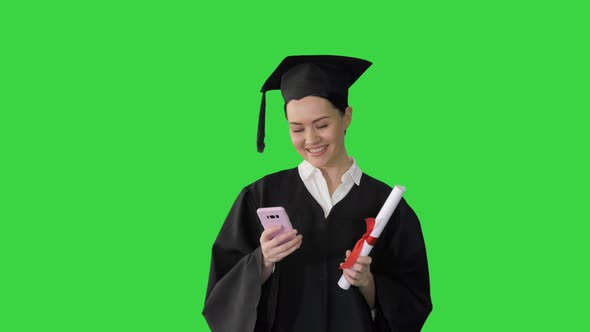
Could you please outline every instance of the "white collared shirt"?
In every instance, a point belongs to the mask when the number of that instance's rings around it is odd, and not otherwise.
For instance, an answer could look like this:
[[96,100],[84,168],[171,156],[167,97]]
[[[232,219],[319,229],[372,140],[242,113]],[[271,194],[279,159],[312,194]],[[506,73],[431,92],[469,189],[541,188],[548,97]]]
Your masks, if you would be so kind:
[[342,175],[340,184],[331,196],[330,195],[327,183],[320,170],[304,160],[298,167],[299,174],[303,182],[310,193],[323,209],[325,217],[327,218],[333,206],[343,199],[350,191],[355,184],[359,186],[362,175],[362,172],[356,163],[355,159],[351,158],[352,162],[352,166]]

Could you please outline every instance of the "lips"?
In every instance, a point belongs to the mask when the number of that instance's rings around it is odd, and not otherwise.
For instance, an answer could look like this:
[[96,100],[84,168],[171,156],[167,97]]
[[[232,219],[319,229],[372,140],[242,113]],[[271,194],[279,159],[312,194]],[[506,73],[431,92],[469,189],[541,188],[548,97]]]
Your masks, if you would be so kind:
[[311,148],[306,148],[306,151],[312,154],[318,154],[322,152],[326,149],[328,145],[322,145],[324,146],[320,146]]

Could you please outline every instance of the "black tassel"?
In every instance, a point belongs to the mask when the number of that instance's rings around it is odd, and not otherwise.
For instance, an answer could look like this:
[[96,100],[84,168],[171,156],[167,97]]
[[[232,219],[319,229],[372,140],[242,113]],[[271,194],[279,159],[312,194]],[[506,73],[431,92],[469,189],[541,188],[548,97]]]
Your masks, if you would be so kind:
[[265,146],[264,142],[265,134],[265,116],[266,100],[265,95],[266,91],[262,91],[262,97],[259,116],[258,130],[257,137],[257,148],[258,152],[262,153],[264,150]]

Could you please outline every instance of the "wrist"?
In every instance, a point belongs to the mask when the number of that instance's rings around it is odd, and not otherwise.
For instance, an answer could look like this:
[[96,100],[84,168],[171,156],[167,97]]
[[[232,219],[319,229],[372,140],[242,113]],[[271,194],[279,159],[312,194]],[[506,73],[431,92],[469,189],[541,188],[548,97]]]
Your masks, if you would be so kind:
[[275,263],[273,262],[267,262],[265,259],[263,262],[263,268],[270,270],[274,270],[274,267]]

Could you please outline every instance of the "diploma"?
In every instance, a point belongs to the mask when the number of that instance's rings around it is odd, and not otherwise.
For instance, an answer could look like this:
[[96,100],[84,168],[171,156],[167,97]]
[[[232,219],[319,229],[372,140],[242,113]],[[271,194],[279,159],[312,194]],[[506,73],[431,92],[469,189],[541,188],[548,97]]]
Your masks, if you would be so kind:
[[[366,256],[370,253],[381,233],[389,221],[398,204],[401,199],[405,189],[403,186],[396,185],[388,197],[380,211],[375,219],[371,218],[366,219],[367,227],[367,231],[357,243],[349,256],[339,269],[349,268],[353,266],[359,256]],[[337,284],[344,290],[348,290],[351,285],[342,275]]]

